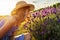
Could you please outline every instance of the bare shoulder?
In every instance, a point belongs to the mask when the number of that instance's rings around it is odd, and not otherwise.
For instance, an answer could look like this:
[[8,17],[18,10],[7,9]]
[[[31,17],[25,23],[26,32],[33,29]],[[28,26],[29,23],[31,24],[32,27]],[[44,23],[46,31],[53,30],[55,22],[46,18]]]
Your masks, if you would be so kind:
[[14,17],[12,16],[8,16],[10,15],[6,16],[3,18],[7,21],[11,22],[15,22],[16,21]]

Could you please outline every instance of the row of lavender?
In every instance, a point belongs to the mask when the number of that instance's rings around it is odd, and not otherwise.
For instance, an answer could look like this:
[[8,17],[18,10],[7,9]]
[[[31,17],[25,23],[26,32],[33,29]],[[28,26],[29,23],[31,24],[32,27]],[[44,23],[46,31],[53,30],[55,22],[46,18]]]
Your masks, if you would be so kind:
[[24,28],[28,30],[29,30],[30,33],[34,36],[36,40],[60,40],[60,3],[56,3],[58,4],[54,4],[54,5],[49,7],[43,8],[32,13],[31,16],[30,20],[24,25]]
[[[29,19],[28,22],[21,26],[25,27],[23,28],[20,27],[17,31],[17,35],[21,34],[21,33],[26,30],[28,30],[26,31],[31,33],[33,37],[32,38],[34,37],[35,39],[36,40],[60,40],[60,3],[56,3],[58,4],[53,4],[55,5],[51,6],[37,10],[31,13],[30,18],[31,19],[27,18]],[[33,39],[31,39],[33,40],[35,40]],[[21,29],[20,30],[20,28],[21,28]],[[22,30],[23,30],[24,31],[22,31]]]
[[60,12],[60,3],[57,3],[57,5],[53,4],[55,5],[44,8],[41,9],[36,11],[36,12],[33,13],[33,17],[34,16],[40,15],[39,14],[43,16],[43,17],[53,13],[56,14],[58,12]]

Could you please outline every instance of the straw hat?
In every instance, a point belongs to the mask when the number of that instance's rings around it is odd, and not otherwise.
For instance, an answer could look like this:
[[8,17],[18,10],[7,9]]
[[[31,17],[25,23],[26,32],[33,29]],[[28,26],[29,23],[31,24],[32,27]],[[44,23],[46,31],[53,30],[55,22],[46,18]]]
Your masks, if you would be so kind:
[[33,4],[28,4],[24,1],[19,1],[16,5],[16,6],[11,13],[11,15],[13,15],[17,14],[16,11],[21,8],[26,7],[28,6],[30,9],[30,11],[34,10],[34,8],[35,8]]
[[34,11],[34,5],[33,4],[29,4],[24,1],[20,1],[16,4],[16,8],[14,9],[19,9],[25,7],[27,7],[28,6],[32,12],[33,9]]

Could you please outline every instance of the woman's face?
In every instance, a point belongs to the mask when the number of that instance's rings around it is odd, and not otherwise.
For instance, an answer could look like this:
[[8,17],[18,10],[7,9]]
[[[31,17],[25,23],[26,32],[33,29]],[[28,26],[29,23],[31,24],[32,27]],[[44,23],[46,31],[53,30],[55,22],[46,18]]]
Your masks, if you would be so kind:
[[18,10],[17,15],[21,17],[18,18],[22,19],[22,21],[27,17],[30,11],[28,8],[22,8]]

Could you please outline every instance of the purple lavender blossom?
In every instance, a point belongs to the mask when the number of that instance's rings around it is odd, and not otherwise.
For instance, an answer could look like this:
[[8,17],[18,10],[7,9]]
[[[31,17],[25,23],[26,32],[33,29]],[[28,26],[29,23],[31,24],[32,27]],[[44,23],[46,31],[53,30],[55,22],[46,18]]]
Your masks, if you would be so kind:
[[56,20],[59,22],[60,22],[60,19]]
[[32,14],[35,19],[36,17],[36,15],[34,14]]
[[37,11],[32,14],[34,18],[39,16],[41,14],[39,13],[41,12]]
[[44,34],[43,30],[41,33]]
[[56,10],[57,12],[56,8],[54,8],[51,10],[53,11],[51,12],[56,14]]

